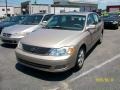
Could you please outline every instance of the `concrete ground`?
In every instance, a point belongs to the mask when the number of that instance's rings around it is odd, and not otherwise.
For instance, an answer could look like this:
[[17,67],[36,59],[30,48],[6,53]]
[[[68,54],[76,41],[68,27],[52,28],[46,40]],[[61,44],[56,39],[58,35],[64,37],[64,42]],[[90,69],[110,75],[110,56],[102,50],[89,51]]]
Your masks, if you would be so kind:
[[102,44],[100,45],[95,45],[95,46],[88,55],[88,56],[85,61],[83,68],[81,70],[77,71],[70,70],[66,72],[62,73],[57,73],[55,74],[44,72],[26,67],[19,64],[17,64],[14,52],[15,48],[15,46],[10,46],[2,44],[1,40],[0,43],[0,90],[120,90],[120,44],[120,29],[116,30],[108,30],[106,29],[104,33],[104,39]]

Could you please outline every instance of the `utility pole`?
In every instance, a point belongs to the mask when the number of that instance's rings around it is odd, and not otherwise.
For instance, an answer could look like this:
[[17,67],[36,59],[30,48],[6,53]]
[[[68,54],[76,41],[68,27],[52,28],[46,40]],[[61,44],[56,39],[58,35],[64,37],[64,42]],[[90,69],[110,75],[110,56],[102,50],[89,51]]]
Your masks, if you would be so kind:
[[37,1],[35,0],[35,2],[33,3],[37,4]]
[[7,0],[5,0],[6,6],[6,17],[8,15],[7,8]]

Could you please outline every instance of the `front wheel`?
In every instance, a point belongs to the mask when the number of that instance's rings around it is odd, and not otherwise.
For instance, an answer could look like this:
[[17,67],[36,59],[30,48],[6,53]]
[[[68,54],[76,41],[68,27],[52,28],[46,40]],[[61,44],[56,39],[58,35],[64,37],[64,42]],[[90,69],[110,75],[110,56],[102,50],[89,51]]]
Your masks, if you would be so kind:
[[85,56],[85,49],[83,48],[81,48],[78,53],[76,63],[75,68],[79,69],[82,68],[83,64],[84,64]]
[[116,27],[113,29],[118,29],[119,25],[118,24],[114,26]]

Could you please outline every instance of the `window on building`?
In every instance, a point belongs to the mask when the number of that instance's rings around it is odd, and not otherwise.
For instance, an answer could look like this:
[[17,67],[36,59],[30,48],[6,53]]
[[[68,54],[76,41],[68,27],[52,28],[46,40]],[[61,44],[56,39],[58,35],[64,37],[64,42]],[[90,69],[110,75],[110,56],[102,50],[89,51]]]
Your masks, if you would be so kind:
[[10,11],[9,7],[7,10],[8,11]]
[[5,9],[2,9],[2,11],[5,11]]
[[40,10],[40,13],[46,13],[46,10]]

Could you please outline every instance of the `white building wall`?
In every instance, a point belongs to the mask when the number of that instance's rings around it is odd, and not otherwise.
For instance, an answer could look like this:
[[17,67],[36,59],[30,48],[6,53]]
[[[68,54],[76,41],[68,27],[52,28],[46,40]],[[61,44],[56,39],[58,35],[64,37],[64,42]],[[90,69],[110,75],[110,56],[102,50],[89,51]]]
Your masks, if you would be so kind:
[[14,7],[14,14],[16,15],[20,15],[21,13],[21,7]]
[[[4,17],[6,14],[6,7],[2,6],[1,8],[0,6],[0,17]],[[14,15],[14,7],[7,7],[8,11],[7,9],[8,14],[12,15],[10,16]]]
[[77,11],[85,12],[86,11],[92,11],[97,9],[98,7],[97,0],[53,0],[55,5],[58,6],[56,5],[60,6],[61,5],[67,7],[64,5],[68,5],[72,4],[70,5],[74,4],[75,6],[75,3],[78,8],[78,4],[80,6],[79,9],[81,10],[77,10],[73,7],[73,9],[72,7],[70,11],[75,9]]
[[80,9],[81,12],[90,11],[96,10],[96,8],[91,6],[81,6]]
[[68,11],[75,11],[79,12],[80,10],[80,8],[76,8],[72,7],[74,8],[69,8],[70,10]]
[[46,5],[31,5],[30,9],[31,13],[30,11],[31,14],[40,13],[43,11],[47,12],[45,13],[50,13],[50,9],[49,11],[50,7],[48,4],[48,6]]
[[[51,5],[37,4],[38,5],[34,5],[36,4],[30,5],[30,14],[41,13],[43,11],[45,11],[47,13],[53,13],[58,14],[62,12],[68,12],[72,11],[76,11],[80,12],[78,11],[83,12],[88,11],[92,11],[97,9],[97,5],[95,6],[96,5],[91,5],[90,3],[90,5],[83,3],[85,4],[81,4],[79,8],[78,6],[76,7],[71,7],[73,6],[69,7],[64,6],[66,7],[61,6],[63,7],[59,6],[54,7],[52,6],[51,8]],[[60,0],[58,0],[58,1],[59,1]]]
[[90,3],[97,4],[98,1],[96,0],[53,0],[54,2],[58,2],[62,3],[66,2],[75,3]]
[[55,7],[56,8],[54,9],[54,7],[52,7],[51,8],[51,13],[54,13],[54,10],[55,10],[55,14],[58,14],[62,12],[63,11],[64,12],[77,11],[79,12],[80,10],[80,8],[68,7]]
[[[4,6],[0,6],[0,17],[4,17],[6,14],[6,7]],[[14,7],[7,7],[8,11],[7,9],[8,13],[8,14],[12,15],[10,16],[14,15]]]

